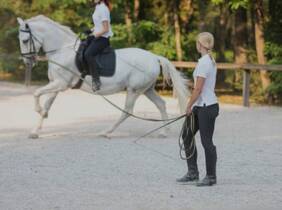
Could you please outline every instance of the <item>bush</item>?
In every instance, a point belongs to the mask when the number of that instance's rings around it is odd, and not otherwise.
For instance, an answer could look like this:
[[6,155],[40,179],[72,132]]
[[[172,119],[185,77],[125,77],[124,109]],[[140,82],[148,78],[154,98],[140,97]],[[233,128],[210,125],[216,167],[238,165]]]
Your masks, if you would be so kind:
[[129,47],[130,43],[129,45],[128,39],[129,41],[129,36],[127,32],[127,28],[125,24],[115,24],[111,26],[113,27],[112,28],[114,35],[111,39],[111,45],[115,48],[122,48]]
[[[270,73],[271,84],[267,90],[271,97],[272,96],[275,100],[277,102],[282,102],[282,72],[276,72],[274,71]],[[265,52],[269,62],[269,64],[282,64],[282,45],[276,44],[271,42],[267,42],[266,45]]]

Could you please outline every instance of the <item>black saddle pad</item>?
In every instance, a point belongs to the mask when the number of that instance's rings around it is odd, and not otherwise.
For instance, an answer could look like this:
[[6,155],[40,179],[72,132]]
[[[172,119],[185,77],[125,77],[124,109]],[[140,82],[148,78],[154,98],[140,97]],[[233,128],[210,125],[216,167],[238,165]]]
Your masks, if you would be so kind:
[[114,75],[115,74],[116,62],[116,57],[114,49],[110,47],[108,47],[100,54],[95,57],[96,64],[97,70],[98,71],[100,76],[106,77],[110,77]]
[[[98,71],[100,76],[107,77],[111,77],[115,74],[116,62],[116,58],[115,51],[112,47],[108,47],[104,49],[102,53],[101,53],[95,57],[96,66],[96,70]],[[89,75],[89,71],[86,63],[84,57],[84,52],[86,49],[89,43],[88,42],[83,40],[80,45],[76,55],[75,60],[76,65],[80,72],[84,74],[85,75]]]

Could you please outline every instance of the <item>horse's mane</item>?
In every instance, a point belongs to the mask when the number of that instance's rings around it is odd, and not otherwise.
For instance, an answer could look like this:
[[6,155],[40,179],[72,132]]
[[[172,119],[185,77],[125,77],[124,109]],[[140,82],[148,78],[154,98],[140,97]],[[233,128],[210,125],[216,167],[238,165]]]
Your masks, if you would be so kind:
[[40,15],[33,17],[27,20],[28,22],[39,21],[44,21],[51,24],[52,25],[56,26],[62,30],[66,33],[70,35],[75,37],[77,36],[70,28],[70,27],[65,26],[58,23],[47,17],[43,15]]

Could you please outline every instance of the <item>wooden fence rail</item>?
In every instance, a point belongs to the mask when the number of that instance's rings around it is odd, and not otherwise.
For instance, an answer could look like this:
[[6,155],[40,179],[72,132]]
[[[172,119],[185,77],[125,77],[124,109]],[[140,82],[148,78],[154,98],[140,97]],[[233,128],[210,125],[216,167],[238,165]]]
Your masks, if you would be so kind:
[[[242,92],[243,98],[243,106],[249,107],[250,85],[250,75],[251,71],[259,70],[262,71],[281,71],[282,73],[282,65],[270,65],[250,64],[244,64],[226,63],[217,63],[217,68],[220,70],[242,70],[244,71],[243,80],[243,94]],[[195,68],[197,63],[195,62],[174,61],[173,64],[174,64],[176,68]]]

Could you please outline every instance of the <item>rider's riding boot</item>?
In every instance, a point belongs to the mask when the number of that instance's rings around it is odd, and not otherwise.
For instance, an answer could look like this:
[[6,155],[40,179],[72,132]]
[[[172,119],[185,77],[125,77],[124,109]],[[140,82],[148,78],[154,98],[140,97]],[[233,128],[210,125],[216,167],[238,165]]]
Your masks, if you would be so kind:
[[94,92],[100,90],[101,83],[100,80],[98,71],[96,70],[97,68],[96,69],[96,64],[94,60],[96,58],[93,58],[93,60],[90,64],[89,66],[90,72],[92,76],[92,88]]
[[96,78],[92,76],[92,89],[94,92],[100,90],[101,83],[99,78],[100,77]]

